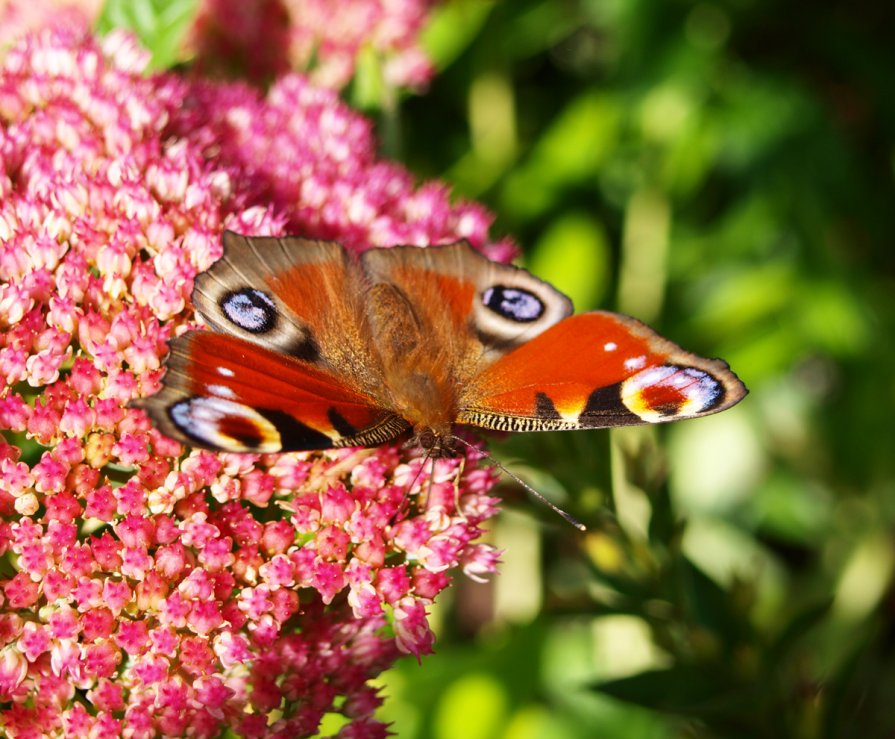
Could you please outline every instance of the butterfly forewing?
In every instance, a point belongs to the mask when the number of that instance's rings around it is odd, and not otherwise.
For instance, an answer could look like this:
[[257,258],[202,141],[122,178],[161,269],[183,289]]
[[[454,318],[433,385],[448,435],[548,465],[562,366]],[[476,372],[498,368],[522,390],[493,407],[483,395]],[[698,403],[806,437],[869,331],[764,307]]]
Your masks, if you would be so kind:
[[338,243],[291,237],[250,237],[224,232],[224,256],[196,280],[192,298],[205,322],[214,329],[324,368],[345,377],[350,383],[373,389],[381,385],[381,375],[371,344],[364,309],[365,280],[355,261]]
[[705,359],[687,352],[632,318],[607,312],[594,312],[571,317],[514,350],[476,376],[462,394],[457,422],[501,430],[524,431],[598,428],[669,421],[712,414],[728,408],[744,397],[746,389],[723,361]]

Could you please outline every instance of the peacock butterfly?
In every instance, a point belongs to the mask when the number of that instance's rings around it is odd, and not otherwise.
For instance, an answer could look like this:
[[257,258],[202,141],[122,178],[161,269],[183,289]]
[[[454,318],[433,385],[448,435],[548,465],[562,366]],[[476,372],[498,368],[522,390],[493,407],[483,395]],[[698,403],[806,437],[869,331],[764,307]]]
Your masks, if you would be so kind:
[[724,361],[690,354],[633,318],[601,310],[572,316],[571,300],[523,269],[490,261],[464,242],[425,248],[406,246],[367,250],[357,259],[337,243],[294,237],[251,237],[225,232],[223,257],[197,278],[192,296],[197,310],[213,331],[190,331],[172,340],[161,392],[137,402],[165,434],[190,446],[237,453],[267,453],[383,444],[410,430],[411,442],[435,456],[451,453],[454,423],[504,431],[574,430],[664,422],[713,414],[738,403],[748,391]]

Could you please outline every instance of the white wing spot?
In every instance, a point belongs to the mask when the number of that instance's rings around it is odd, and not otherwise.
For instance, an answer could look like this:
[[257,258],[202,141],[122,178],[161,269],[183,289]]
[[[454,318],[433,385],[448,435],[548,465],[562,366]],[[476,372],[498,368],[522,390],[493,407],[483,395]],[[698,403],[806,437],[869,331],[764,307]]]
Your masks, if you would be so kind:
[[206,390],[211,394],[217,397],[228,399],[235,399],[236,395],[232,389],[226,386],[217,384],[206,385]]
[[617,344],[614,342],[606,342],[603,347],[604,351],[608,352],[615,351],[617,348]]
[[228,377],[233,377],[235,373],[231,369],[224,367],[217,367],[217,371],[221,376]]
[[644,354],[636,357],[630,358],[624,361],[624,366],[626,370],[633,371],[641,369],[646,365],[647,358]]

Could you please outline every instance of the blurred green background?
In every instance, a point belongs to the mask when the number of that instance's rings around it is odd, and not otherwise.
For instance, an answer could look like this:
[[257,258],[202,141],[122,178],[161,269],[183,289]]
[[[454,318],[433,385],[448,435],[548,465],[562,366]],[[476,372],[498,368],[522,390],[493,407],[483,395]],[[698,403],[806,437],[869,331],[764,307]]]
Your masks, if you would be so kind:
[[[441,71],[425,95],[398,97],[383,88],[376,59],[366,60],[346,97],[376,116],[386,154],[404,162],[421,178],[444,178],[459,195],[484,202],[497,215],[494,236],[513,235],[529,268],[567,292],[580,310],[601,307],[634,314],[695,353],[726,358],[752,392],[741,405],[718,416],[659,428],[526,435],[492,440],[495,456],[590,526],[584,536],[509,483],[500,488],[507,505],[489,538],[505,551],[500,576],[483,585],[462,578],[436,609],[437,653],[421,663],[407,659],[381,680],[387,700],[382,713],[400,738],[469,739],[612,739],[890,737],[895,735],[895,547],[895,449],[893,443],[895,275],[895,5],[875,1],[735,0],[720,2],[622,0],[449,0],[436,8],[424,42]],[[196,0],[109,0],[101,28],[126,23],[136,7],[171,5],[169,25],[180,27],[193,11]],[[161,67],[178,46],[150,41],[171,36],[166,25],[143,31]]]
[[454,1],[438,9],[425,40],[441,71],[426,95],[403,99],[397,113],[381,120],[392,153],[420,176],[444,178],[462,195],[484,202],[497,214],[495,235],[512,234],[524,251],[523,263],[573,296],[578,311],[599,307],[632,313],[696,353],[726,358],[752,392],[741,405],[716,417],[656,429],[522,435],[491,444],[495,455],[589,525],[583,536],[508,483],[501,487],[508,508],[490,539],[505,550],[501,575],[488,585],[462,582],[438,609],[438,652],[419,666],[409,659],[385,677],[386,716],[400,737],[468,738],[887,737],[895,735],[895,580],[895,452],[891,418],[895,389],[892,337],[895,320],[895,43],[895,6],[879,2],[567,0]]

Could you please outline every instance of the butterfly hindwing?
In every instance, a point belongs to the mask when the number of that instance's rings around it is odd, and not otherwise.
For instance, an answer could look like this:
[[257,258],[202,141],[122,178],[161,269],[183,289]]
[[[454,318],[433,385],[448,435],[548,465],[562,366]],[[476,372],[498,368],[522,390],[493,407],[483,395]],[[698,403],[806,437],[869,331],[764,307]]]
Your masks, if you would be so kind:
[[701,358],[678,347],[635,319],[608,312],[595,312],[569,317],[500,359],[474,378],[460,398],[457,422],[498,430],[523,431],[598,428],[669,421],[706,415],[726,409],[745,397],[745,387],[723,361]]
[[220,451],[265,453],[351,446],[374,446],[389,440],[405,430],[408,424],[392,413],[379,407],[375,401],[339,378],[311,364],[236,337],[205,331],[191,331],[172,341],[162,392],[139,402],[165,434],[186,444]]

